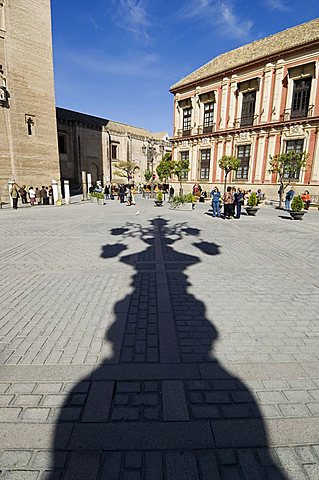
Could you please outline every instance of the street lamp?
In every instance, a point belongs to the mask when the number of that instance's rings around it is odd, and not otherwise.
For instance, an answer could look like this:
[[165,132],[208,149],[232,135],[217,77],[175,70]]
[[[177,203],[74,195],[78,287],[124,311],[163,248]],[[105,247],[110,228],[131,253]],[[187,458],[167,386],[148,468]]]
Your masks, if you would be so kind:
[[151,197],[153,200],[154,196],[154,157],[156,154],[155,141],[151,140],[150,139],[148,147],[144,144],[142,147],[143,154],[147,156],[147,163],[148,167],[150,162],[151,168]]

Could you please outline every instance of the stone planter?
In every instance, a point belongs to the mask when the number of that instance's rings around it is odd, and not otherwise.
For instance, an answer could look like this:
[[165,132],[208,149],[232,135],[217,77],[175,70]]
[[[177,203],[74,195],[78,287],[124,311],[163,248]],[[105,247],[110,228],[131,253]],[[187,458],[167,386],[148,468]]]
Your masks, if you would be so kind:
[[289,211],[290,214],[293,220],[300,220],[304,217],[302,216],[307,212],[303,211]]
[[155,202],[154,200],[154,205],[158,207],[164,206],[163,205],[163,201],[160,201],[156,200]]
[[248,216],[255,216],[257,212],[260,209],[257,207],[251,207],[247,206],[246,208],[245,206],[245,209],[247,213]]

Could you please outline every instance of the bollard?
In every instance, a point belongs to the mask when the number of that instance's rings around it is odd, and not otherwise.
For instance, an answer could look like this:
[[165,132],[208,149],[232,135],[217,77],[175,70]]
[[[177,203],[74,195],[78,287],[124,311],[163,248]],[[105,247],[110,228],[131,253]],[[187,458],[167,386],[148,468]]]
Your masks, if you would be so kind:
[[64,189],[65,201],[65,205],[70,205],[70,193],[69,180],[64,180]]
[[86,201],[88,199],[87,194],[87,184],[86,171],[82,171],[82,187],[83,197],[83,201]]
[[59,199],[58,186],[58,182],[56,180],[52,179],[51,186],[52,184],[53,195],[54,205],[59,205]]
[[89,200],[90,198],[90,188],[92,185],[92,177],[90,173],[88,173],[87,176],[87,193]]
[[9,179],[8,182],[8,187],[9,195],[10,203],[11,207],[13,207],[13,203],[12,198],[10,194],[10,192],[14,183],[15,183],[15,180],[11,179]]

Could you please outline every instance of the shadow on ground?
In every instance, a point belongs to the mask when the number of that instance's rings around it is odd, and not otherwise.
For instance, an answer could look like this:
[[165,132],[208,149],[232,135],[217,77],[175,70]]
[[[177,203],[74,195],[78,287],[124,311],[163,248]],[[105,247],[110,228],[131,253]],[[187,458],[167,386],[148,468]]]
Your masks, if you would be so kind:
[[[117,257],[119,261],[134,267],[135,272],[132,278],[133,292],[114,305],[115,321],[106,333],[106,340],[114,347],[112,356],[74,387],[61,411],[54,437],[51,479],[80,480],[100,479],[111,480],[212,480],[260,479],[283,480],[287,478],[276,464],[269,450],[267,436],[262,416],[254,397],[244,383],[226,370],[214,355],[214,346],[218,338],[218,332],[214,325],[214,318],[207,318],[205,305],[189,292],[190,283],[186,270],[201,261],[199,257],[175,250],[172,246],[187,236],[195,238],[192,245],[207,256],[221,255],[220,246],[200,239],[200,231],[183,224],[171,225],[164,219],[156,218],[147,228],[135,223],[111,231],[118,243],[103,246],[101,256],[106,259]],[[138,254],[121,256],[133,237],[144,241],[145,249]],[[74,412],[74,418],[65,417],[65,411]]]

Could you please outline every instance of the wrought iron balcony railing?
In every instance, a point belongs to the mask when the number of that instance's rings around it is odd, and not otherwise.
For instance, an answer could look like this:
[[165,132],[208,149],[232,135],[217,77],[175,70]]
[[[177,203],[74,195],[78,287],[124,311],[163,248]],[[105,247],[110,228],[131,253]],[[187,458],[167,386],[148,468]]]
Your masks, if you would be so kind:
[[298,109],[300,110],[294,109],[285,109],[281,116],[281,120],[286,121],[296,119],[308,118],[313,116],[314,112],[314,105],[311,105],[306,108]]
[[216,124],[214,123],[210,125],[201,125],[197,127],[197,134],[203,134],[216,132],[215,131]]
[[251,115],[247,116],[243,116],[239,118],[235,119],[234,124],[233,123],[234,128],[246,127],[247,126],[253,126],[257,124],[258,115]]

